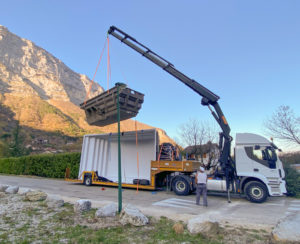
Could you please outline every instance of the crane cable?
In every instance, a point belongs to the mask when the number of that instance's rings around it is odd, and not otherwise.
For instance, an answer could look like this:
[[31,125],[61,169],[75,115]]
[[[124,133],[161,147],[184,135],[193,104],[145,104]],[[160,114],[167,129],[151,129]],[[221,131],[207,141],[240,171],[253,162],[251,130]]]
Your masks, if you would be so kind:
[[108,41],[105,41],[104,46],[101,53],[96,69],[92,80],[90,83],[89,88],[86,94],[85,100],[84,101],[84,105],[86,105],[86,103],[90,94],[90,92],[92,88],[92,86],[94,82],[95,77],[97,73],[99,66],[101,62],[102,57],[106,46],[106,42]]
[[[107,38],[104,44],[104,46],[102,50],[94,75],[89,87],[88,91],[85,98],[84,105],[86,105],[86,102],[90,94],[91,89],[94,82],[95,77],[97,73],[99,66],[101,62],[104,51],[107,43],[108,48],[107,51],[107,89],[109,92],[109,82],[111,78],[111,72],[110,57],[109,38],[109,36],[107,36]],[[139,161],[138,142],[138,137],[137,124],[137,120],[135,120],[135,124],[136,140],[137,158],[137,171],[138,175],[137,184],[137,192],[138,194],[139,186]],[[124,173],[125,175],[125,172]]]
[[[109,40],[109,36],[107,36],[107,43],[108,47],[107,52],[107,89],[109,92],[109,82],[111,79],[111,73],[110,56],[110,49]],[[137,159],[137,175],[138,173],[137,182],[137,189],[136,193],[138,193],[139,189],[139,159],[138,142],[138,135],[137,124],[137,120],[135,120],[135,124],[136,140]],[[124,81],[125,79],[125,78],[122,72],[121,73],[122,74]],[[124,173],[125,175],[125,170]],[[128,83],[127,81],[126,83]]]
[[110,59],[110,55],[109,40],[109,35],[107,35],[107,42],[108,46],[107,53],[107,90],[109,93],[109,82],[111,78],[111,70]]

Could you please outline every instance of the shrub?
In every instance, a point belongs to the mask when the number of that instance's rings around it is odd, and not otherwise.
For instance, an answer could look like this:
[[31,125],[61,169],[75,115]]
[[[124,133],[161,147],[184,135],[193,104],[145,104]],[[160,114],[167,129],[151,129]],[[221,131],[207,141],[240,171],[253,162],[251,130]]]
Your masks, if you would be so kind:
[[286,179],[288,195],[300,198],[300,173],[295,169],[291,167],[291,164],[300,164],[300,154],[299,152],[296,152],[292,153],[286,153],[281,155],[280,158],[281,159],[283,163],[286,176],[285,179]]
[[288,196],[292,196],[295,197],[300,198],[300,173],[298,173],[296,169],[293,168],[287,164],[285,164],[284,167],[285,173],[286,175],[285,180],[286,178],[287,190]]
[[57,178],[64,178],[66,168],[70,168],[70,178],[77,178],[79,169],[80,159],[80,153],[67,153],[65,154],[41,155],[37,155],[20,157],[16,157],[4,158],[0,159],[0,173],[20,175],[32,175],[44,177]]

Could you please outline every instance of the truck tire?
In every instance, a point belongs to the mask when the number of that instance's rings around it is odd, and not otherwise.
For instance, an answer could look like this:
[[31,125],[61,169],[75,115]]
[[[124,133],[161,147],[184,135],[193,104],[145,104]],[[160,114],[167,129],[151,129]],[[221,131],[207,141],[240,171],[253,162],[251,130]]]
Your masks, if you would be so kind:
[[245,186],[244,191],[248,200],[255,203],[262,203],[267,199],[268,195],[268,191],[266,187],[263,183],[256,181],[249,181]]
[[92,185],[92,179],[91,175],[85,175],[84,179],[84,183],[87,187],[88,186]]
[[172,182],[172,188],[174,192],[178,195],[188,195],[190,192],[190,187],[186,179],[185,179],[182,177],[178,176],[174,178]]

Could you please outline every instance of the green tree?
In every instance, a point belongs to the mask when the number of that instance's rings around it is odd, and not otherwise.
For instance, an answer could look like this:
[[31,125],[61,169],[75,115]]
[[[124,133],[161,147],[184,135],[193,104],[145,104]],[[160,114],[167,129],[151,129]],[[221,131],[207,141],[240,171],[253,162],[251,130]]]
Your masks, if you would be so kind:
[[25,139],[23,135],[21,133],[21,128],[19,122],[20,121],[17,121],[16,126],[13,130],[12,133],[12,141],[9,148],[10,156],[14,157],[18,157],[22,156],[27,155],[30,153],[30,150],[29,150],[24,147],[24,143]]

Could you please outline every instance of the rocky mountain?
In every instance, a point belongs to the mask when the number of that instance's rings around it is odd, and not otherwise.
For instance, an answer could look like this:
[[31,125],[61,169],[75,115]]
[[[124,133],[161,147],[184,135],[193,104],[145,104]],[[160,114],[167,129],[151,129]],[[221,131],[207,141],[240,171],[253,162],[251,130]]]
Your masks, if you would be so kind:
[[[90,133],[116,132],[117,128],[115,124],[104,127],[89,126],[86,121],[84,112],[77,106],[84,101],[84,100],[91,81],[86,75],[76,73],[68,67],[60,60],[42,48],[37,46],[33,42],[20,37],[12,33],[5,27],[0,24],[0,133],[2,142],[10,138],[13,130],[19,123],[24,138],[23,142],[26,147],[31,148],[35,153],[46,152],[80,150],[80,138],[83,134]],[[134,120],[127,120],[121,123],[122,131],[134,130]],[[90,93],[90,98],[103,92],[103,88],[96,83],[93,87]],[[170,138],[166,135],[164,131],[159,129],[159,132],[161,141],[170,141]],[[142,123],[138,123],[138,129],[147,129],[152,127]]]
[[[86,75],[79,74],[73,71],[64,64],[63,62],[52,55],[45,50],[37,46],[32,42],[23,38],[21,38],[10,32],[5,27],[0,25],[0,87],[1,93],[12,93],[16,96],[24,97],[37,96],[46,101],[51,99],[71,102],[77,105],[82,102],[91,81]],[[104,90],[96,83],[91,92],[92,96],[96,93],[102,92]]]

